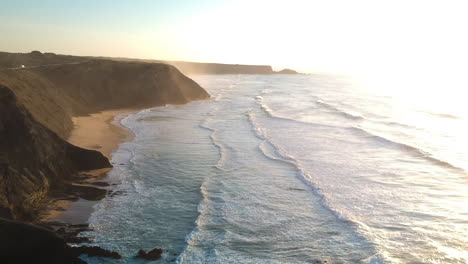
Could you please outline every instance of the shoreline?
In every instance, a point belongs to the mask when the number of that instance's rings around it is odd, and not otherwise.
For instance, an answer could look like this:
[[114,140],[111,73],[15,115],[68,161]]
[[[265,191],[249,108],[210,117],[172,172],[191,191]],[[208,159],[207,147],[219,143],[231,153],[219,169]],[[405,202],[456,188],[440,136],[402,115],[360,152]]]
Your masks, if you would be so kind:
[[[112,162],[112,155],[118,148],[121,143],[131,141],[135,135],[131,130],[120,124],[121,120],[140,109],[120,109],[103,111],[86,116],[72,117],[74,127],[69,138],[66,140],[70,143],[83,148],[99,151]],[[58,197],[52,197],[39,220],[41,223],[49,223],[58,222],[71,225],[82,224],[87,224],[87,220],[92,212],[93,205],[103,198],[90,200],[79,197],[75,200],[68,197],[63,197],[61,193]],[[105,181],[105,179],[112,168],[107,168],[90,171],[81,172],[78,181],[73,181],[71,186],[79,188],[82,187],[108,192],[112,190],[105,188],[109,186]],[[98,191],[97,196],[102,196]]]

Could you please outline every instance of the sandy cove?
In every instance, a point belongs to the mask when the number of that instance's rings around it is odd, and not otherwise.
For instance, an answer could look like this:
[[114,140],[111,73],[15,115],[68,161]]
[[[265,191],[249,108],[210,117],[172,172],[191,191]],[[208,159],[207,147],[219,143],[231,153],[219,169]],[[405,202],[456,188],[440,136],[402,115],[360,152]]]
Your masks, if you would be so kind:
[[114,110],[104,111],[87,116],[77,117],[73,117],[74,128],[68,140],[71,143],[80,147],[99,151],[110,160],[112,152],[116,150],[119,144],[125,141],[131,140],[133,133],[127,128],[121,125],[119,115],[120,115],[137,111],[136,109],[125,109],[121,110]]

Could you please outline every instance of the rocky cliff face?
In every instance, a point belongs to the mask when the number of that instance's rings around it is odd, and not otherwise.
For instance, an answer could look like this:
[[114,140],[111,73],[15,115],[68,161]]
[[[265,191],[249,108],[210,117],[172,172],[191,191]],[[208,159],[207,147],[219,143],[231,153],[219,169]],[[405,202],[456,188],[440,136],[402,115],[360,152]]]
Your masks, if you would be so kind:
[[[71,108],[75,101],[67,95],[63,90],[56,86],[47,79],[27,70],[0,70],[0,83],[8,87],[16,94],[18,100],[29,112],[36,120],[64,138],[66,138],[73,127],[71,116]],[[4,116],[1,112],[0,116]]]
[[181,104],[196,100],[206,99],[210,97],[206,91],[171,65],[163,64],[128,62],[120,62],[104,60],[92,60],[84,63],[35,68],[28,70],[46,79],[63,91],[77,103],[72,105],[72,111],[76,114],[88,113],[108,109],[135,107],[147,107],[168,104]]
[[39,207],[51,188],[57,187],[77,172],[83,170],[111,167],[109,161],[99,152],[80,148],[70,144],[62,139],[53,132],[35,120],[22,104],[18,102],[16,95],[9,88],[0,85],[0,203],[4,216],[9,216],[16,219],[33,219]]

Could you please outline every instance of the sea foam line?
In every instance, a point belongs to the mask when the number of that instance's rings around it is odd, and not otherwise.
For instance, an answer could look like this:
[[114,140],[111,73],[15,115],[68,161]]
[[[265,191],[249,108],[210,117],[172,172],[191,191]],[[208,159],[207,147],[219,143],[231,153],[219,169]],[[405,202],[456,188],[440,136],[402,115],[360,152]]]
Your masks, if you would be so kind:
[[[282,162],[294,168],[298,173],[299,177],[306,185],[310,187],[321,200],[323,205],[329,210],[338,218],[341,220],[350,221],[337,210],[333,210],[327,200],[325,196],[318,185],[311,181],[312,177],[309,176],[309,175],[297,160],[287,155],[275,144],[268,137],[265,131],[256,124],[255,117],[254,113],[247,113],[248,119],[255,134],[262,142],[260,143],[259,148],[263,155],[272,160]],[[275,153],[279,157],[275,157],[267,153],[265,148],[267,144],[268,145],[273,148]]]
[[343,116],[349,119],[356,120],[363,120],[366,119],[362,116],[358,114],[353,114],[339,108],[323,101],[322,100],[318,100],[317,99],[316,104],[326,109],[330,110]]
[[[176,263],[180,263],[184,262],[187,255],[190,250],[195,244],[196,239],[195,238],[197,233],[199,233],[202,226],[203,226],[202,219],[202,215],[206,212],[206,208],[208,203],[208,196],[207,185],[209,182],[209,178],[205,178],[200,187],[200,191],[202,198],[197,206],[198,216],[195,222],[195,226],[193,230],[187,235],[185,239],[186,245],[182,252],[178,255],[176,259]],[[209,125],[210,118],[209,117],[214,115],[219,109],[219,102],[223,96],[221,92],[216,98],[215,102],[217,105],[208,112],[207,117],[197,126],[210,132],[209,136],[211,141],[215,148],[217,148],[220,156],[215,167],[222,171],[226,171],[222,166],[225,159],[226,153],[223,146],[220,142],[216,140],[216,133],[219,133],[218,130],[210,126]],[[229,87],[233,87],[236,85],[232,85]]]
[[[246,115],[256,137],[263,141],[259,144],[259,149],[262,154],[269,159],[284,163],[296,170],[298,179],[311,189],[312,192],[318,197],[323,208],[330,212],[338,220],[348,224],[354,229],[356,230],[356,234],[374,248],[376,252],[376,245],[369,240],[364,234],[370,232],[370,229],[367,225],[351,216],[345,214],[333,206],[329,201],[318,184],[313,181],[313,177],[308,173],[298,160],[288,155],[269,138],[265,130],[261,128],[256,122],[254,113],[250,110]],[[377,264],[384,263],[384,254],[377,253],[361,261],[363,263],[370,263]],[[275,156],[269,154],[267,150],[267,146],[271,147],[274,151]]]
[[445,168],[449,168],[466,174],[465,169],[457,166],[447,161],[434,157],[433,154],[408,144],[389,139],[385,137],[380,135],[374,134],[364,129],[356,127],[349,127],[348,130],[358,133],[367,138],[373,139],[373,140],[385,143],[392,146],[402,149],[416,157],[424,159],[432,163]]
[[337,128],[337,126],[335,126],[323,124],[316,123],[303,121],[291,118],[281,116],[275,113],[264,101],[263,97],[261,96],[256,96],[256,101],[260,108],[268,117],[284,121],[292,122],[307,125],[318,126],[332,128]]
[[[256,99],[257,103],[259,104],[262,111],[270,117],[280,120],[293,122],[306,125],[316,126],[338,129],[344,129],[352,132],[357,133],[366,138],[381,142],[383,142],[393,146],[395,146],[410,153],[414,156],[418,158],[424,159],[432,163],[442,167],[452,169],[463,173],[468,175],[467,171],[463,168],[455,165],[450,162],[444,160],[436,157],[431,153],[421,149],[408,144],[392,140],[380,135],[375,134],[368,131],[364,129],[359,127],[349,126],[335,126],[302,121],[290,118],[284,117],[278,115],[265,104],[262,96],[257,96]],[[405,126],[404,124],[396,123],[401,126]]]

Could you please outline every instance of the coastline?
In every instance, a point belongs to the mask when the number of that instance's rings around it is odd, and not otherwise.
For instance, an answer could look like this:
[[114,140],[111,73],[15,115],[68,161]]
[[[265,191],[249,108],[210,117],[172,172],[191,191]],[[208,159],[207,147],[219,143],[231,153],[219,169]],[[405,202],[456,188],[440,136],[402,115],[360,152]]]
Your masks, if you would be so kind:
[[[133,132],[127,128],[121,125],[120,121],[132,113],[140,109],[120,109],[103,111],[89,115],[72,118],[74,126],[70,136],[67,140],[70,143],[80,147],[99,151],[111,161],[113,152],[117,149],[120,144],[131,140],[134,136]],[[86,224],[87,219],[92,212],[92,206],[101,199],[89,200],[80,198],[75,200],[68,197],[52,197],[50,202],[40,218],[40,222],[46,223],[57,222],[73,225],[80,224]],[[106,168],[80,173],[81,178],[79,181],[72,183],[73,186],[91,188],[108,191],[107,189],[99,189],[108,186],[103,180],[112,168]]]
[[[173,66],[162,63],[113,61],[109,59],[58,55],[35,51],[30,53],[1,53],[0,64],[10,68],[0,72],[0,137],[4,139],[0,145],[0,235],[9,249],[1,252],[0,262],[43,263],[85,263],[77,259],[82,254],[115,258],[121,258],[117,253],[107,251],[97,246],[67,244],[92,242],[93,237],[83,237],[80,232],[89,230],[89,217],[93,214],[95,206],[102,198],[123,194],[117,190],[120,180],[113,181],[114,172],[119,177],[121,162],[120,154],[132,153],[116,150],[120,143],[131,139],[132,134],[114,120],[136,110],[171,104],[182,104],[211,98],[208,92]],[[161,250],[140,254],[143,258],[157,252],[160,256]],[[74,114],[87,116],[73,118]],[[113,157],[113,165],[107,157]],[[17,261],[24,258],[29,261]]]

